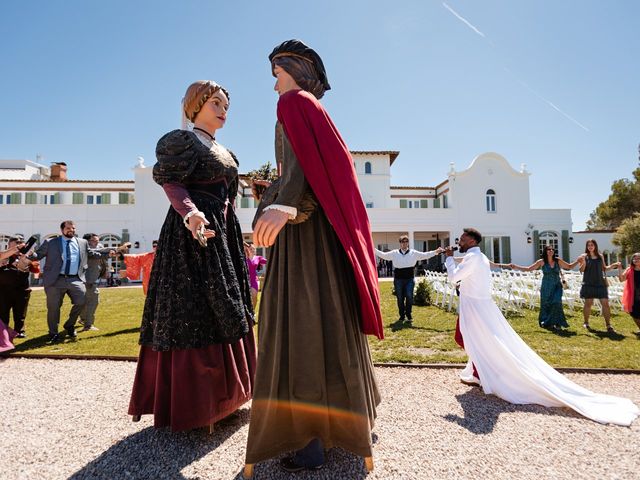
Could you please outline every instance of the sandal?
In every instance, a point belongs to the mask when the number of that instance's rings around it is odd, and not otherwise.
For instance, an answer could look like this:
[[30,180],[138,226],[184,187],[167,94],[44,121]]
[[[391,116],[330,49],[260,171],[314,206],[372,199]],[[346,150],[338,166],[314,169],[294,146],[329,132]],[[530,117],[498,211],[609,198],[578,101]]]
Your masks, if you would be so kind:
[[607,328],[607,333],[611,334],[615,334],[617,333],[611,325],[608,325]]
[[586,322],[583,324],[583,328],[587,329],[585,330],[590,330],[590,326],[588,322]]

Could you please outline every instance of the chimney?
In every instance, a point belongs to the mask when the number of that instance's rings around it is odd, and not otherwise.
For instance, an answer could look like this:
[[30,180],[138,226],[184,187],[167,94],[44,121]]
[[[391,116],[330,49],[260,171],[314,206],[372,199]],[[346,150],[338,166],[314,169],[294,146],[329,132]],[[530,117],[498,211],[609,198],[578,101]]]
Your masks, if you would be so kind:
[[53,162],[51,166],[51,170],[50,179],[53,181],[68,181],[67,174],[67,167],[66,163],[62,162]]

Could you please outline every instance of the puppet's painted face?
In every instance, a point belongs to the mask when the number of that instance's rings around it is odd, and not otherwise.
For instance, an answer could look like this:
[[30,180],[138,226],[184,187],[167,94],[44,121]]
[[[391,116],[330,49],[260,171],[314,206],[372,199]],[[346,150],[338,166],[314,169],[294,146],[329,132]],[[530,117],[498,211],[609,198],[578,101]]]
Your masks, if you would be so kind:
[[216,130],[222,128],[225,124],[229,107],[229,101],[223,90],[218,90],[206,101],[196,116],[196,122],[201,122],[208,126]]
[[280,96],[287,92],[291,90],[297,89],[299,90],[300,88],[292,76],[279,66],[275,64],[273,72],[276,78],[274,89]]

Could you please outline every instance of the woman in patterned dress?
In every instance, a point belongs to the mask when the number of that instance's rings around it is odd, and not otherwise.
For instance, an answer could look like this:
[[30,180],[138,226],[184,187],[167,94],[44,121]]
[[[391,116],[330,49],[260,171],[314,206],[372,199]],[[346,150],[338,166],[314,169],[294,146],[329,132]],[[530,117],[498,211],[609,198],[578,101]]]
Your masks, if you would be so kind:
[[171,204],[160,234],[144,309],[140,338],[141,350],[129,410],[135,421],[143,414],[153,413],[155,427],[169,426],[175,431],[210,425],[230,414],[252,397],[256,352],[252,328],[254,321],[240,226],[233,208],[238,186],[238,163],[233,154],[215,140],[215,133],[226,121],[229,98],[227,91],[212,81],[197,81],[189,87],[184,98],[184,114],[194,125],[193,130],[174,130],[163,136],[156,147],[157,162],[153,169],[154,180],[163,187]]
[[541,258],[531,265],[527,267],[511,264],[510,267],[517,270],[526,271],[530,271],[541,269],[543,273],[543,277],[540,290],[540,302],[539,323],[540,327],[551,330],[555,330],[569,327],[564,314],[562,306],[562,297],[563,289],[560,276],[561,268],[568,270],[573,269],[578,263],[578,261],[568,263],[563,260],[558,258],[553,247],[548,245],[543,248]]

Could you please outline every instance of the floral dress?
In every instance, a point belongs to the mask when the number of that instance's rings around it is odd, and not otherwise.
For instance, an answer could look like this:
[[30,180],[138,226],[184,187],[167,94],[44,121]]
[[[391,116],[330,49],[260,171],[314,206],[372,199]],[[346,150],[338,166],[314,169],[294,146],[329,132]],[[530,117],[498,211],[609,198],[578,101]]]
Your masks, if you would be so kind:
[[541,269],[543,276],[540,292],[540,301],[539,324],[542,328],[553,329],[569,327],[564,314],[562,304],[562,296],[563,290],[560,275],[560,266],[556,261],[552,268],[549,263],[544,263]]

